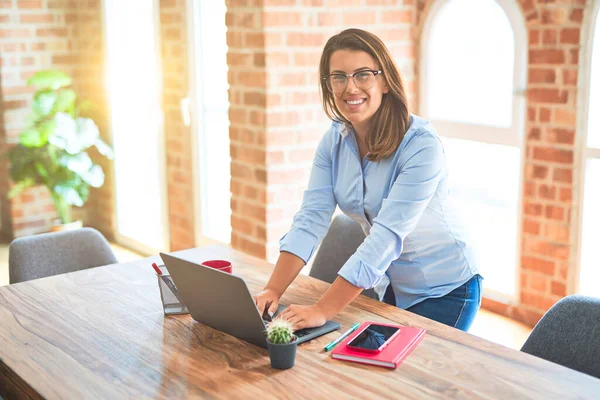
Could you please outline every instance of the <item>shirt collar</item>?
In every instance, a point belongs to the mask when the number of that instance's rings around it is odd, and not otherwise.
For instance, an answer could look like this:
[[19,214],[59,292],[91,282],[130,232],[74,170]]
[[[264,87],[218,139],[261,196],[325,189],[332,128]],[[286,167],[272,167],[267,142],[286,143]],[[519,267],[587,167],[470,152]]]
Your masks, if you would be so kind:
[[345,138],[350,133],[351,127],[344,123],[341,123],[340,126],[339,132],[342,137]]

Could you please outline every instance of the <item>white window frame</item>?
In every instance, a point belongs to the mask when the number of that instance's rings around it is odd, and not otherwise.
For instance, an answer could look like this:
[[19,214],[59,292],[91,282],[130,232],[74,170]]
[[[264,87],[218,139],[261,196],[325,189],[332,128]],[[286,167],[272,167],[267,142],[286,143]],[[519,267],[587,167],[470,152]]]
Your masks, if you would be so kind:
[[186,126],[191,126],[192,138],[192,168],[194,211],[195,245],[199,247],[217,244],[226,244],[203,234],[203,197],[202,188],[204,180],[204,176],[208,171],[202,168],[203,152],[200,147],[200,142],[205,137],[205,133],[196,111],[203,102],[202,96],[203,92],[202,80],[200,76],[203,60],[203,55],[198,51],[201,41],[200,30],[202,7],[203,0],[186,0],[188,49],[189,91],[187,97],[181,100],[181,109],[183,121]]
[[[429,118],[438,132],[442,132],[444,137],[474,141],[482,143],[510,146],[519,148],[521,153],[521,172],[519,178],[519,188],[523,189],[524,177],[524,166],[526,157],[525,142],[526,101],[528,36],[525,22],[520,8],[514,0],[495,0],[506,14],[514,32],[515,49],[514,70],[512,124],[511,128],[502,128],[433,119]],[[437,14],[447,0],[435,0],[428,9],[421,33],[421,39],[419,83],[419,113],[428,119],[427,101],[425,97],[428,92],[428,67],[427,52],[423,44],[428,43],[432,25]],[[516,255],[515,266],[516,270],[515,295],[511,296],[484,287],[484,296],[506,303],[520,302],[520,282],[521,234],[523,207],[523,190],[519,190],[516,240]]]
[[[591,79],[592,55],[594,47],[594,37],[597,29],[600,29],[600,1],[591,1],[586,7],[582,26],[580,44],[577,108],[576,147],[574,165],[579,167],[579,173],[574,178],[578,180],[577,191],[578,195],[576,224],[571,231],[572,242],[576,244],[576,259],[568,277],[567,288],[567,293],[578,293],[580,288],[581,261],[583,218],[583,209],[587,161],[591,158],[600,159],[600,149],[587,147],[590,91],[589,86]],[[596,78],[600,79],[600,73]]]
[[[144,255],[154,255],[160,252],[170,252],[170,231],[168,197],[166,166],[166,159],[164,119],[164,112],[160,106],[161,102],[157,111],[159,116],[158,148],[159,150],[159,178],[161,182],[160,188],[161,204],[162,204],[160,217],[162,221],[163,230],[162,234],[163,240],[163,247],[159,249],[153,248],[130,237],[125,236],[119,233],[118,226],[118,216],[116,192],[116,184],[112,191],[112,196],[111,200],[114,207],[115,211],[111,217],[111,221],[116,243]],[[160,11],[159,0],[150,0],[153,4],[154,13],[155,39],[155,50],[157,67],[158,91],[158,98],[163,99],[163,83],[162,62],[160,28]],[[108,41],[106,32],[107,22],[107,1],[103,0],[101,9],[102,27],[102,44],[104,49],[107,49]],[[113,129],[110,114],[111,112],[110,105],[107,106],[107,114],[109,122],[107,129],[108,135],[112,142],[113,134]],[[116,182],[116,172],[114,166],[112,169],[112,181]],[[105,67],[104,80],[106,84],[108,81]],[[106,61],[110,57],[106,54]]]

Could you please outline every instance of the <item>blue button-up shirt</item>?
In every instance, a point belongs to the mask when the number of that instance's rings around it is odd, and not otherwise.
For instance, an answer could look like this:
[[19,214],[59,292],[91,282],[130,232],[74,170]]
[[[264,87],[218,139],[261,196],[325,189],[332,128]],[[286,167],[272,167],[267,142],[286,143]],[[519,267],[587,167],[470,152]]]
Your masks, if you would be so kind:
[[389,282],[393,286],[397,307],[407,308],[427,298],[444,296],[467,281],[478,272],[472,244],[448,195],[448,174],[443,146],[431,123],[412,114],[410,125],[399,147],[393,155],[378,162],[361,159],[354,131],[351,127],[335,122],[323,137],[317,149],[307,190],[305,191],[301,208],[295,216],[290,230],[280,241],[280,250],[292,253],[307,262],[326,233],[337,204],[341,211],[359,223],[367,237],[339,271],[339,275],[354,285],[365,289],[374,288],[381,298]]

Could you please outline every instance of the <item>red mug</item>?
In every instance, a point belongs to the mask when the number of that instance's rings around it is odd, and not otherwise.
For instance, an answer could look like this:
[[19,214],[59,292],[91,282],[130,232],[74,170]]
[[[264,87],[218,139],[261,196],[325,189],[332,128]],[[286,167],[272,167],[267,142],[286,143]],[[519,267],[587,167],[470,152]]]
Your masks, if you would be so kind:
[[232,266],[231,262],[224,260],[207,260],[209,261],[202,262],[201,265],[204,266],[216,269],[220,271],[225,272],[231,274],[232,272]]

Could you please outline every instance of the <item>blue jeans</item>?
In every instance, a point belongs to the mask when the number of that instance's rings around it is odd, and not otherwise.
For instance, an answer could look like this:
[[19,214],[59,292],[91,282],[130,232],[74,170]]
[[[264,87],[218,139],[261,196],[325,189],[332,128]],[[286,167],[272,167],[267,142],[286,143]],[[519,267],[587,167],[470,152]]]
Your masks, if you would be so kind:
[[[468,281],[443,297],[437,298],[429,298],[408,308],[407,310],[414,313],[461,330],[466,331],[469,329],[481,304],[482,291],[481,288],[481,282],[483,278],[479,275],[475,275]],[[383,301],[387,303],[395,306],[395,299],[391,285],[389,285],[386,291]]]

